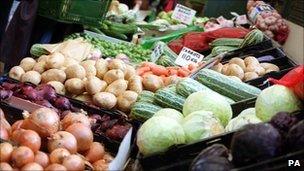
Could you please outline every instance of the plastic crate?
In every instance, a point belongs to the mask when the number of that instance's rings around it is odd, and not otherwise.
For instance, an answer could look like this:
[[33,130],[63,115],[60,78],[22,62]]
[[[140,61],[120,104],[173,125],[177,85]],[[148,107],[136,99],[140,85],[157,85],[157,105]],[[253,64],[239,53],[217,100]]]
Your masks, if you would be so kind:
[[83,24],[93,26],[97,26],[99,22],[103,21],[105,17],[111,2],[111,0],[40,0],[39,3],[38,10],[38,14],[45,17],[56,20],[57,21],[68,23],[72,23]]

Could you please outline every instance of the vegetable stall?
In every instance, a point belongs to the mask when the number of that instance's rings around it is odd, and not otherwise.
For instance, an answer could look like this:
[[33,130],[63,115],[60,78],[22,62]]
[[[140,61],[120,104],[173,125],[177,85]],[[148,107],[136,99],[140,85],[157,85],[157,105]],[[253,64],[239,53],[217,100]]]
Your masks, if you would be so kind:
[[[223,17],[213,18],[195,16],[196,11],[180,4],[170,11],[161,11],[148,20],[140,19],[140,3],[131,9],[126,5],[115,0],[97,3],[105,3],[107,7],[94,21],[86,17],[79,20],[46,16],[62,22],[71,22],[83,24],[84,31],[66,35],[60,42],[50,43],[35,43],[29,49],[30,56],[25,56],[0,78],[0,170],[132,170],[263,170],[286,169],[286,161],[290,159],[304,159],[304,66],[294,62],[281,46],[286,40],[289,30],[288,26],[279,13],[271,6],[261,1],[250,0],[247,6],[248,14],[241,15],[233,13],[232,20]],[[262,10],[254,15],[257,9]]]

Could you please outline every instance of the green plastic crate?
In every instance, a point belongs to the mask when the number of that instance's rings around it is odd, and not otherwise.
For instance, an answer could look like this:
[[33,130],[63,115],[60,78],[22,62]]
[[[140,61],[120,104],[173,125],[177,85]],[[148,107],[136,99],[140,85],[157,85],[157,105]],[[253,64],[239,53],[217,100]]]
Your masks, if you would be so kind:
[[111,2],[111,0],[39,0],[38,14],[45,17],[53,19],[57,21],[68,23],[74,23],[88,25],[93,26],[97,26],[99,22],[103,21],[105,17]]

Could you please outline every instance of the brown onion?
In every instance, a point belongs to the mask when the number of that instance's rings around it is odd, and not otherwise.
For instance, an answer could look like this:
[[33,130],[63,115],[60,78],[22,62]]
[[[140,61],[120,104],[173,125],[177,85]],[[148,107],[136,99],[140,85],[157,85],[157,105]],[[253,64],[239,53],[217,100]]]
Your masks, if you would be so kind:
[[101,159],[102,160],[99,160],[93,163],[94,170],[103,171],[108,171],[108,166],[109,166],[107,162],[105,160]]
[[63,148],[59,148],[55,149],[55,150],[51,152],[50,157],[50,161],[51,163],[55,163],[62,164],[64,158],[70,155],[70,152],[67,150]]
[[5,162],[1,162],[0,165],[0,170],[3,171],[13,171],[13,169],[9,164]]
[[86,126],[90,128],[91,127],[89,118],[85,115],[81,113],[77,113],[69,112],[64,118],[61,122],[63,129],[66,129],[71,125],[75,123],[81,123]]
[[57,132],[50,137],[48,141],[48,148],[49,152],[51,152],[56,149],[59,148],[64,148],[68,150],[71,154],[73,154],[77,152],[77,141],[73,134],[70,133],[65,131],[61,131]]
[[59,130],[60,124],[59,117],[57,113],[51,109],[47,108],[39,108],[31,113],[29,117],[29,118],[26,119],[22,125],[22,128],[26,129],[30,129],[35,131],[42,137],[47,137],[55,133]]
[[104,160],[108,163],[109,163],[114,159],[113,156],[112,156],[108,153],[106,153],[103,157]]
[[[40,149],[41,145],[41,139],[39,135],[35,131],[31,130],[26,130],[20,129],[20,133],[20,134],[15,137],[16,136],[12,136],[12,140],[16,142],[20,145],[29,147],[33,152],[37,152]],[[19,131],[19,130],[18,130],[13,133],[13,134]]]
[[6,140],[10,139],[9,138],[9,134],[7,130],[4,126],[0,125],[0,138]]
[[21,128],[22,125],[24,120],[19,120],[17,121],[12,125],[11,132],[13,132]]
[[45,171],[67,171],[67,169],[62,165],[55,163],[56,164],[52,164],[45,168]]
[[89,149],[91,144],[93,143],[93,134],[91,130],[91,129],[80,123],[76,123],[74,124],[73,124],[66,129],[67,132],[69,132],[74,135],[77,141],[77,150],[78,152],[85,151]]
[[104,147],[101,143],[97,142],[93,142],[91,145],[89,150],[85,152],[85,157],[89,162],[93,163],[98,160],[102,159],[105,153],[105,151]]
[[73,170],[80,171],[84,170],[85,166],[85,164],[81,157],[80,157],[76,155],[71,155],[64,158],[62,165],[66,167],[67,170]]
[[29,163],[28,163],[21,168],[21,171],[43,171],[43,167],[37,163],[33,162]]
[[4,142],[5,143],[1,143],[0,146],[0,162],[9,162],[11,157],[11,155],[13,151],[13,147],[10,143]]
[[47,154],[43,152],[39,151],[35,153],[34,162],[39,164],[40,165],[44,168],[48,166],[49,164],[49,158]]
[[11,129],[11,126],[6,119],[3,112],[1,108],[0,109],[0,125],[2,125],[9,133]]
[[11,158],[11,162],[13,167],[21,167],[26,164],[34,161],[34,154],[31,149],[25,146],[21,146],[13,150]]

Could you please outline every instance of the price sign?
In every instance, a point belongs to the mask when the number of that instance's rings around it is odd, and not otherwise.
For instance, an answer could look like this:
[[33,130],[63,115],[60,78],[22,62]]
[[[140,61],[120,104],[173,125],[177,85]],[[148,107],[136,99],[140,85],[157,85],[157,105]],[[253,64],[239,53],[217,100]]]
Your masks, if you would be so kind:
[[201,62],[204,57],[204,55],[201,55],[201,54],[190,49],[186,47],[183,47],[183,48],[178,57],[176,58],[175,63],[180,66],[186,66],[190,64],[195,64]]
[[164,51],[163,44],[162,42],[158,42],[155,46],[155,47],[151,55],[151,61],[155,63],[158,59],[163,53]]
[[195,17],[196,11],[192,9],[179,4],[177,4],[174,10],[171,18],[179,21],[185,24],[189,24],[188,25],[192,23],[192,22],[194,15]]

